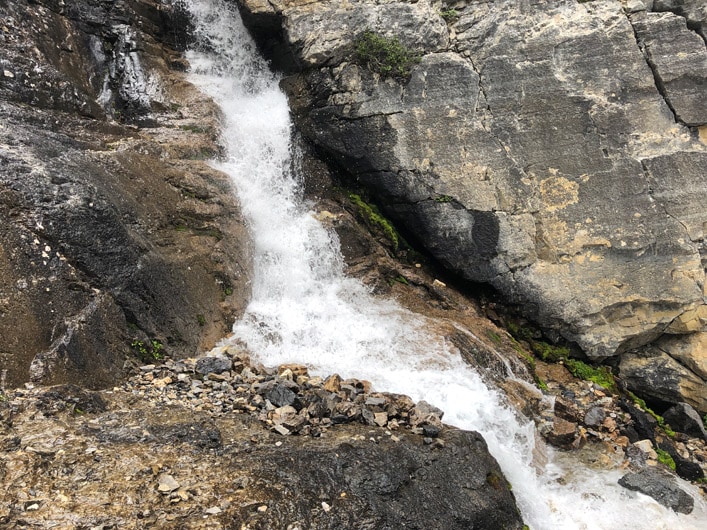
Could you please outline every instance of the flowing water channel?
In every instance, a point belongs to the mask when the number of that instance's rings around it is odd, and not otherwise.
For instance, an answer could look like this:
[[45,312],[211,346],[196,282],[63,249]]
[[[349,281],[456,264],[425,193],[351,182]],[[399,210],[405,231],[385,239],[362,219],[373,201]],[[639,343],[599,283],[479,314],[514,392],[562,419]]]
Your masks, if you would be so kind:
[[620,472],[596,472],[551,451],[550,462],[539,473],[532,464],[535,439],[534,425],[507,406],[499,392],[487,387],[478,374],[463,362],[452,346],[434,334],[432,322],[399,308],[395,303],[373,297],[361,283],[345,276],[336,236],[321,226],[301,198],[301,176],[292,164],[291,124],[287,101],[267,63],[260,57],[234,6],[223,0],[187,0],[195,22],[197,43],[187,56],[191,64],[191,80],[220,105],[223,113],[222,143],[227,154],[213,165],[231,176],[251,232],[254,249],[253,295],[244,316],[234,324],[234,338],[247,344],[255,358],[268,366],[294,361],[308,365],[312,373],[331,374],[370,380],[377,390],[408,394],[415,400],[424,399],[445,411],[444,422],[463,428],[481,432],[510,482],[525,521],[533,529],[702,529],[706,511],[699,503],[691,516],[678,515],[645,496],[627,491],[617,485]]

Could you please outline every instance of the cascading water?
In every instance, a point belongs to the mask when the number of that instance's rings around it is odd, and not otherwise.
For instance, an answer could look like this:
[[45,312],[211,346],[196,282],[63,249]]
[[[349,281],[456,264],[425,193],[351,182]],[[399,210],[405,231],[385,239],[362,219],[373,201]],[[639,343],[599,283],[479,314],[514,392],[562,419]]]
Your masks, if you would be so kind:
[[223,112],[223,143],[227,156],[213,164],[232,177],[254,241],[254,269],[252,299],[244,316],[234,326],[234,337],[246,343],[254,356],[267,365],[296,362],[307,364],[313,373],[333,374],[370,380],[377,389],[406,394],[417,400],[423,399],[445,410],[444,420],[452,425],[481,432],[510,482],[525,521],[534,529],[701,528],[707,511],[698,499],[692,516],[677,515],[644,495],[629,492],[617,485],[618,472],[596,472],[574,464],[561,463],[551,451],[550,462],[539,475],[532,463],[535,440],[534,425],[511,410],[497,392],[486,387],[480,378],[442,338],[435,336],[427,319],[411,314],[391,302],[373,298],[360,283],[345,276],[336,237],[322,227],[300,199],[300,175],[291,169],[291,125],[286,98],[278,86],[278,81],[259,56],[233,5],[221,0],[187,0],[194,19],[197,45],[187,56],[191,64],[191,80],[220,105]]

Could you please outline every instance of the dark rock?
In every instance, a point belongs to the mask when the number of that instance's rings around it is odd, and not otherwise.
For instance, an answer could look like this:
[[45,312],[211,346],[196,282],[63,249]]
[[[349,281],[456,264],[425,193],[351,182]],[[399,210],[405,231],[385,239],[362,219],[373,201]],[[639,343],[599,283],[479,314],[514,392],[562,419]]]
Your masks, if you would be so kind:
[[653,468],[646,468],[636,473],[628,473],[619,479],[619,484],[628,489],[634,491],[638,491],[653,498],[662,505],[670,508],[679,513],[683,513],[688,514],[692,512],[694,505],[694,499],[687,493],[677,486],[675,480],[671,475]]
[[220,374],[221,373],[230,370],[232,366],[232,361],[228,357],[222,356],[207,356],[199,358],[196,362],[195,370],[199,373],[203,375],[214,373]]
[[670,426],[674,431],[681,432],[707,441],[707,433],[705,429],[703,421],[699,414],[689,405],[685,403],[680,403],[663,412],[663,418]]
[[288,405],[293,405],[297,396],[294,392],[282,384],[279,384],[264,394],[264,397],[270,401],[274,406],[281,407]]
[[[618,403],[622,410],[629,413],[633,422],[632,431],[626,429],[626,434],[632,443],[644,439],[648,439],[655,442],[655,430],[658,424],[656,419],[649,414],[639,409],[631,402],[625,398],[620,398]],[[635,432],[635,438],[633,435]]]

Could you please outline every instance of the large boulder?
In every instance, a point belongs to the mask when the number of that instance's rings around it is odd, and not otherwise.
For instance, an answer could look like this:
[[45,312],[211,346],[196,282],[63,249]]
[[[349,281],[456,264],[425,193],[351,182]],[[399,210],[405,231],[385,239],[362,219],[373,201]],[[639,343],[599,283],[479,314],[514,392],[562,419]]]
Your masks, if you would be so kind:
[[[439,3],[423,0],[416,3],[330,0],[325,2],[271,2],[259,11],[261,19],[280,24],[283,47],[293,59],[288,69],[301,71],[285,80],[296,120],[304,134],[351,179],[368,187],[388,215],[448,268],[469,280],[489,283],[547,330],[579,345],[589,357],[598,360],[640,349],[667,334],[689,335],[705,330],[704,209],[707,193],[704,99],[706,49],[692,22],[676,12],[649,13],[640,1],[624,9],[620,2],[538,2],[528,9],[523,3],[474,1],[455,4],[456,13],[441,15]],[[408,79],[385,78],[361,65],[354,50],[357,37],[366,29],[399,41],[421,55]],[[663,58],[681,47],[679,62]],[[240,1],[247,14],[254,2]],[[448,39],[440,30],[446,22]]]
[[46,383],[75,382],[95,387],[113,386],[124,370],[125,357],[142,356],[144,361],[164,355],[184,356],[208,349],[227,332],[247,297],[246,280],[249,259],[243,249],[246,234],[228,177],[210,168],[202,159],[217,152],[218,110],[184,80],[184,65],[176,49],[185,43],[183,33],[168,30],[180,14],[154,1],[103,3],[74,0],[29,2],[0,2],[0,269],[0,359],[4,385],[11,386],[30,380]]

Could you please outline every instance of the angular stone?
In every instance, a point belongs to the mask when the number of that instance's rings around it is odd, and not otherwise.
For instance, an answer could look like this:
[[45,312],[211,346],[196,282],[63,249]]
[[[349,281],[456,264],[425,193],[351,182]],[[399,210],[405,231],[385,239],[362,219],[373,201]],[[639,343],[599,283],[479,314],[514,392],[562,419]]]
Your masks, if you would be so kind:
[[175,480],[173,476],[168,474],[161,474],[158,479],[158,491],[164,494],[168,494],[176,490],[180,487],[179,483]]
[[281,407],[288,405],[292,405],[296,400],[297,394],[282,384],[278,384],[264,394],[264,397],[270,401],[274,406]]
[[546,436],[549,443],[558,447],[565,448],[570,448],[575,440],[577,433],[577,424],[564,420],[560,418],[556,418],[553,423],[552,429]]
[[341,389],[341,377],[337,374],[333,374],[325,379],[323,386],[323,389],[329,392],[336,393]]
[[602,407],[597,406],[589,409],[584,416],[584,424],[590,427],[596,427],[600,426],[606,417],[606,413]]
[[645,468],[637,473],[629,473],[620,478],[618,482],[622,486],[633,491],[638,491],[653,498],[659,503],[664,506],[670,508],[679,513],[690,514],[694,507],[694,499],[677,485],[673,476],[654,468]]
[[673,430],[687,434],[691,436],[697,437],[707,441],[707,433],[705,429],[703,421],[699,414],[689,405],[685,403],[679,403],[663,413],[664,420],[670,425]]
[[230,370],[232,366],[232,361],[228,357],[222,356],[208,356],[197,359],[195,369],[199,374],[206,375],[212,373],[220,374],[221,373]]

